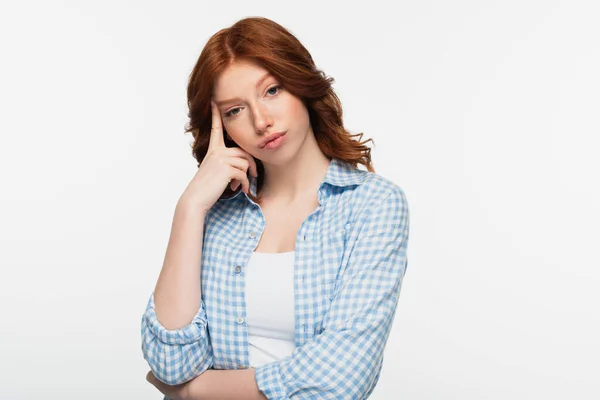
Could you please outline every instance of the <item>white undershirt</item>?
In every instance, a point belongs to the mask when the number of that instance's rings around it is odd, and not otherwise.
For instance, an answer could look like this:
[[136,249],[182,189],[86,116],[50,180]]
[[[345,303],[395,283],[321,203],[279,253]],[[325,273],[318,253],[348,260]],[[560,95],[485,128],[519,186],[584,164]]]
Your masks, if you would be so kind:
[[291,354],[295,348],[294,327],[294,259],[295,251],[281,253],[261,253],[253,252],[248,262],[245,272],[246,320],[247,321],[250,359],[250,367],[257,367],[280,359]]

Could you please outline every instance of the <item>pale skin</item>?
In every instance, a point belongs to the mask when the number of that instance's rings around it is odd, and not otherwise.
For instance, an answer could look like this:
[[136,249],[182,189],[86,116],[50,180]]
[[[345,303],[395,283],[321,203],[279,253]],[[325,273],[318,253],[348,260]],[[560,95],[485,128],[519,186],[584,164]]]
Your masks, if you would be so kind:
[[[240,184],[246,194],[250,185],[245,173],[249,170],[255,177],[257,170],[253,157],[261,160],[265,169],[264,184],[262,189],[263,201],[259,204],[266,220],[266,226],[255,251],[269,253],[294,251],[297,231],[305,219],[318,205],[317,190],[325,175],[330,161],[318,147],[309,121],[308,112],[301,100],[285,90],[276,79],[260,66],[246,62],[234,62],[215,81],[212,106],[212,126],[208,152],[195,177],[180,200],[181,207],[208,210],[218,198],[231,178],[230,186],[235,190]],[[147,380],[163,393],[173,399],[189,400],[250,399],[266,399],[256,384],[254,368],[234,370],[207,370],[194,379],[181,385],[169,386],[157,380],[150,371],[147,375]],[[170,329],[180,328],[188,324],[197,309],[200,297],[200,292],[191,292],[193,301],[187,303],[187,313],[172,324]],[[273,133],[286,131],[286,142],[280,148],[270,151],[260,147],[261,140]],[[198,268],[177,282],[174,278],[169,284],[173,287],[181,283],[199,282]],[[227,132],[228,136],[241,147],[236,149],[226,147],[223,138],[223,127]],[[180,310],[181,305],[171,304],[172,308],[164,308],[163,318]],[[180,219],[189,217],[189,211],[181,213]],[[200,289],[190,287],[189,291]]]

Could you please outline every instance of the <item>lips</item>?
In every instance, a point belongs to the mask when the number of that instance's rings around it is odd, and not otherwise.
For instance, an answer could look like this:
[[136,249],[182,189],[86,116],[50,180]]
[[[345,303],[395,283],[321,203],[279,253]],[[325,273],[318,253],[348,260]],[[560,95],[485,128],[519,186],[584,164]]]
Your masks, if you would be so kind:
[[260,147],[263,148],[265,147],[267,143],[273,140],[278,138],[278,137],[282,136],[287,132],[280,132],[272,134],[271,135],[267,137],[261,142]]

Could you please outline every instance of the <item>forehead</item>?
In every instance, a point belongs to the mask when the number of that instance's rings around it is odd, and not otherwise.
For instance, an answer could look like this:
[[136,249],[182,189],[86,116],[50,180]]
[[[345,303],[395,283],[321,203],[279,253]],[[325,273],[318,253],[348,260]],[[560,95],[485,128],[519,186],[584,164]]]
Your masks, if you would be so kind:
[[214,96],[217,101],[221,99],[239,95],[249,91],[254,92],[256,89],[256,83],[269,72],[259,65],[246,61],[236,61],[228,66],[217,78],[214,85],[213,92]]

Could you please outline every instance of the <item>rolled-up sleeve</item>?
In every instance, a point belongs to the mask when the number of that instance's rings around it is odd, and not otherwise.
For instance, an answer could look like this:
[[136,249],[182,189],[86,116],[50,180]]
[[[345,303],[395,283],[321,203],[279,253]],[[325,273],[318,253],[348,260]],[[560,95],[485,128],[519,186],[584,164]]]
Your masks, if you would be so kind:
[[361,213],[357,222],[360,226],[354,243],[347,242],[352,248],[346,267],[323,322],[323,331],[294,351],[290,357],[255,368],[255,377],[259,390],[269,399],[363,399],[369,396],[377,383],[382,366],[384,349],[391,329],[397,306],[401,285],[407,266],[407,249],[409,229],[409,211],[405,195],[400,187],[394,186],[383,198],[375,199]]
[[154,293],[152,293],[142,318],[141,328],[142,342],[142,352],[156,378],[169,385],[174,385],[186,382],[198,376],[213,365],[212,347],[208,333],[206,312],[204,303],[201,299],[200,308],[193,318],[190,324],[180,329],[170,330],[161,325],[155,314]]

